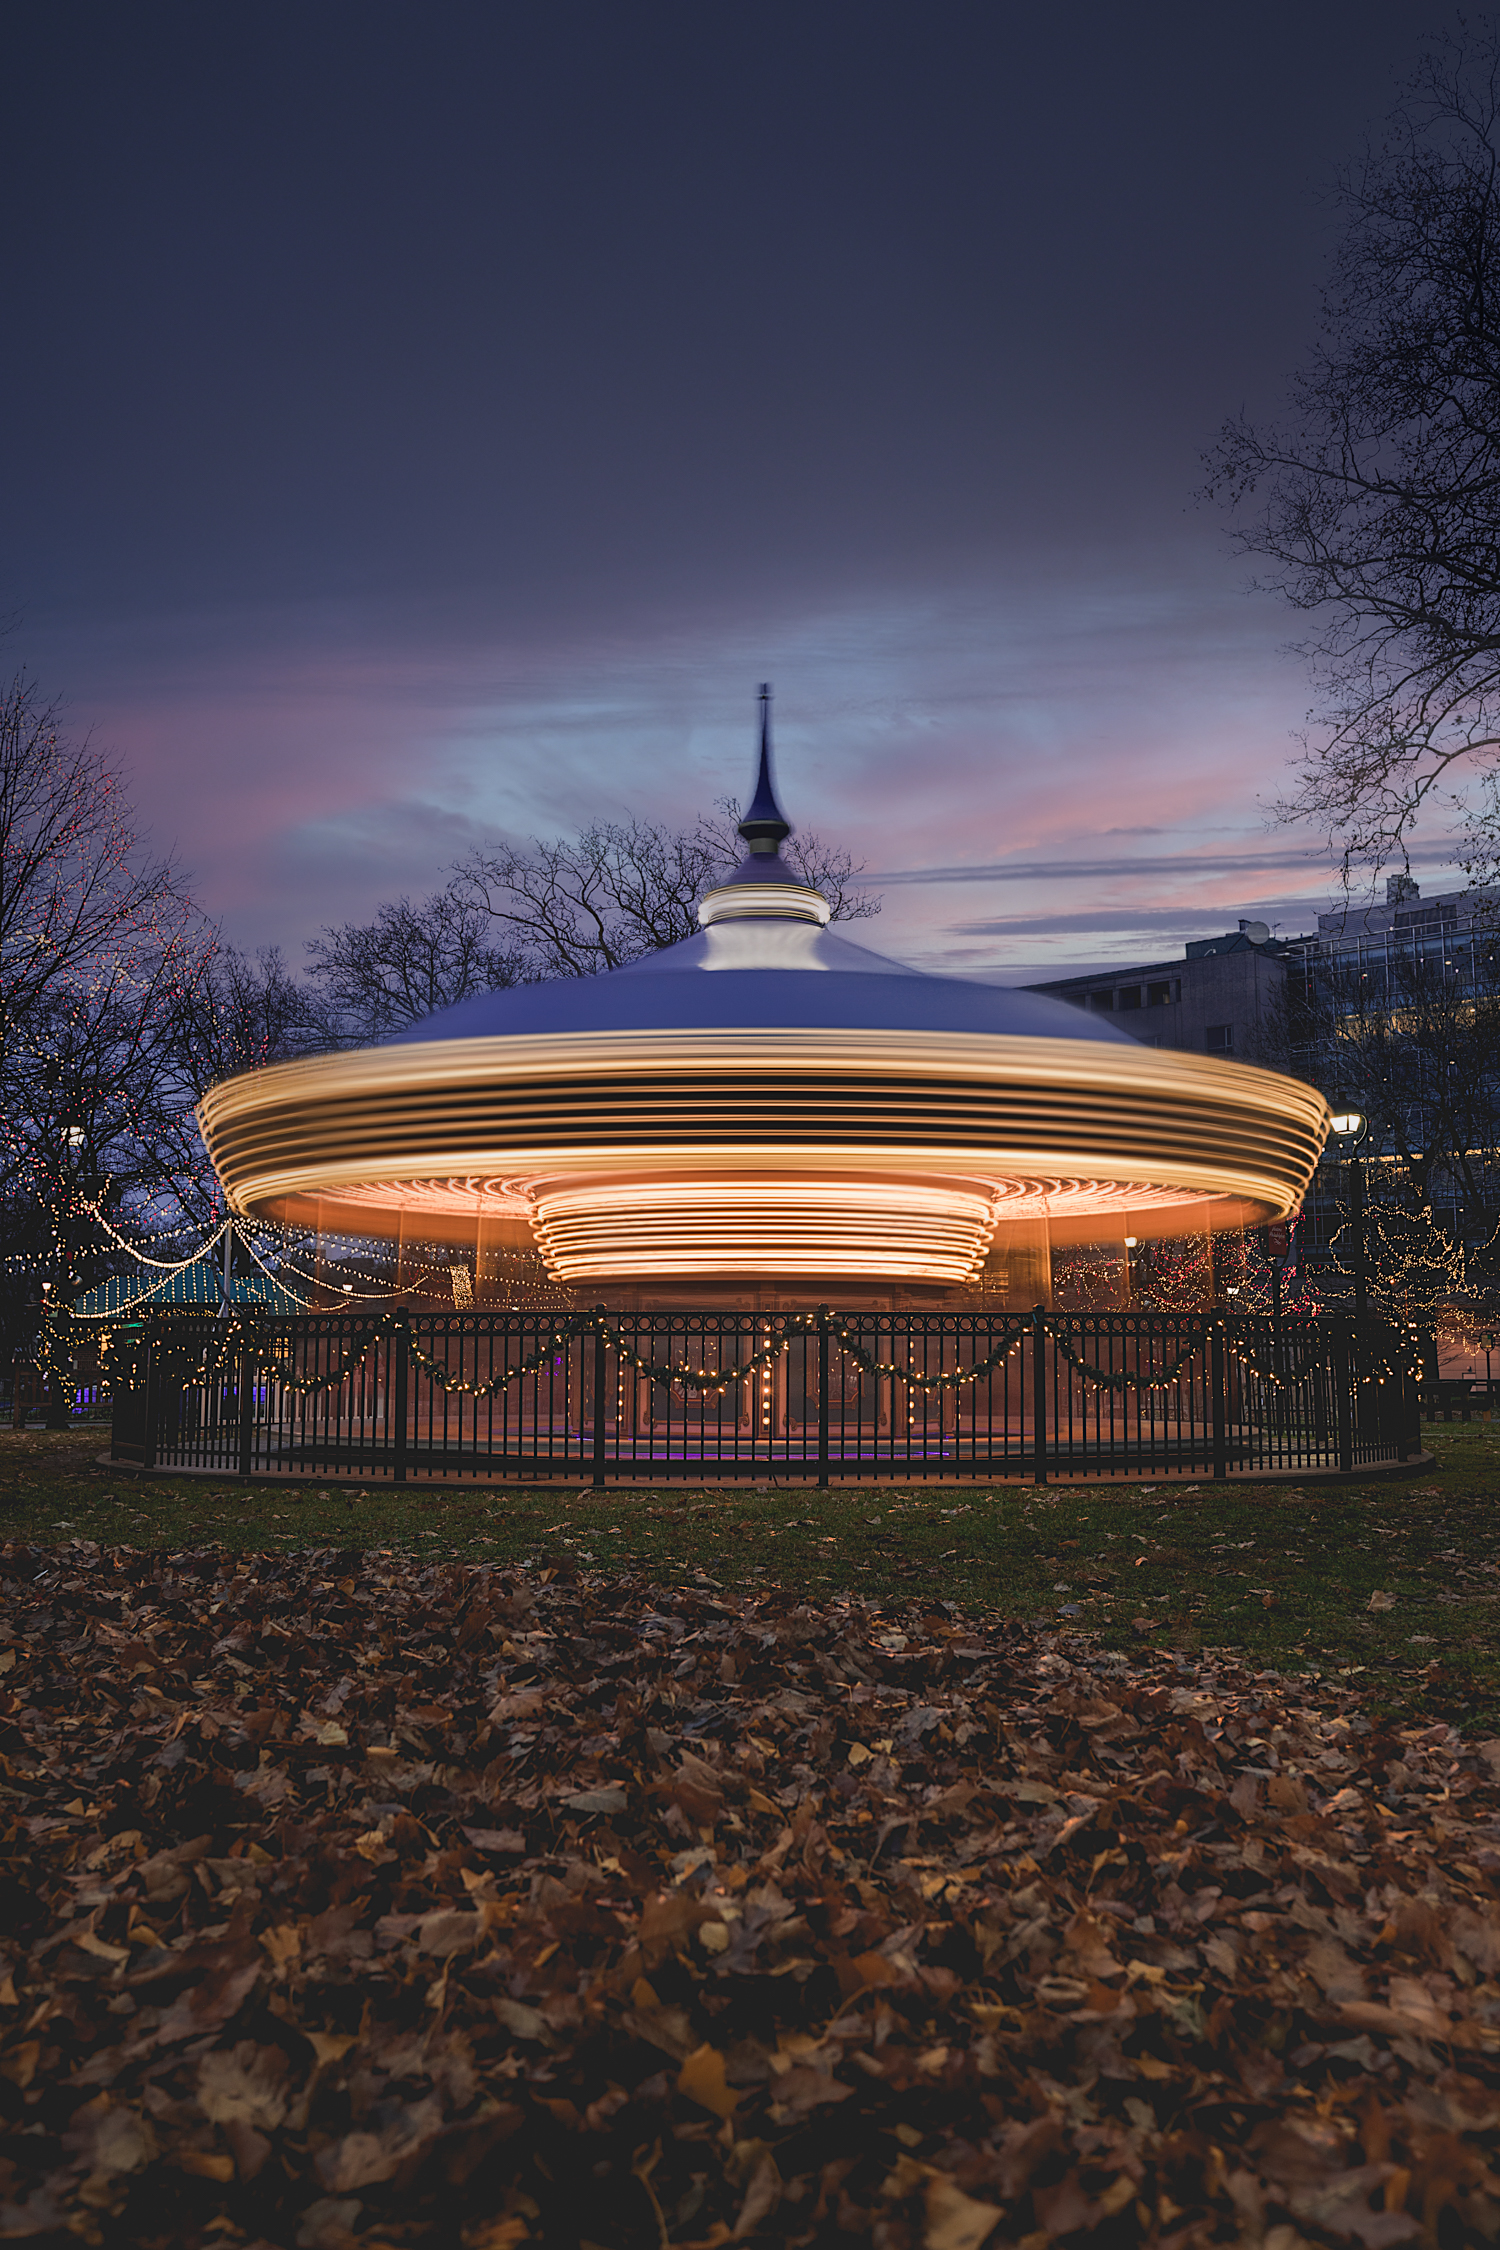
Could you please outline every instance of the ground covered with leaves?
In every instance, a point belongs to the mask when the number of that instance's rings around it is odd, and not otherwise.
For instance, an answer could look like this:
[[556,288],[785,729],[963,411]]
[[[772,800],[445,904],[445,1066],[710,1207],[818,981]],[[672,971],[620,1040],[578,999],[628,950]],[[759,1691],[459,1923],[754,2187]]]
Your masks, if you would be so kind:
[[1147,1643],[1195,1655],[1233,1650],[1251,1667],[1347,1674],[1376,1689],[1387,1709],[1459,1720],[1467,1732],[1500,1734],[1500,1423],[1426,1425],[1434,1454],[1412,1477],[1357,1484],[1174,1480],[1101,1486],[921,1485],[844,1488],[614,1486],[399,1488],[291,1480],[239,1485],[213,1478],[137,1476],[99,1461],[106,1432],[0,1434],[0,1536],[53,1545],[78,1537],[159,1549],[219,1545],[230,1551],[295,1553],[330,1545],[543,1569],[600,1569],[732,1590],[791,1584],[814,1595],[956,1601],[977,1614],[1089,1634],[1125,1651]]
[[676,2246],[867,2239],[873,2250],[971,2250],[998,2243],[1457,2244],[1500,2234],[1500,1744],[1374,1714],[1351,1685],[992,1621],[926,1599],[824,1600],[331,1550],[257,1557],[10,1544],[3,1549],[0,2239],[375,2250],[381,2244]]

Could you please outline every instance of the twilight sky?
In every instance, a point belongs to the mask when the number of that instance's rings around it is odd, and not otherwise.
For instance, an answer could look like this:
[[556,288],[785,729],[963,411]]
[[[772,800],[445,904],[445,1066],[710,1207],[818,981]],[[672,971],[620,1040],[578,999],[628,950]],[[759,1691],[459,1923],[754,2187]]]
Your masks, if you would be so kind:
[[[1266,0],[1249,12],[1191,4],[877,0],[600,0],[257,0],[256,6],[9,0],[0,41],[8,84],[0,607],[18,620],[9,646],[132,771],[138,810],[236,941],[300,946],[319,927],[430,887],[472,842],[634,814],[684,820],[749,782],[756,682],[775,682],[780,786],[792,819],[848,843],[880,878],[886,909],[861,937],[922,964],[1009,975],[1164,954],[1245,914],[1304,929],[1331,886],[1319,840],[1267,824],[1308,694],[1280,605],[1250,594],[1216,517],[1193,503],[1201,453],[1227,412],[1269,413],[1312,338],[1334,224],[1323,186],[1389,108],[1424,31],[1452,23],[1389,0]],[[1430,890],[1449,863],[1435,831],[1413,864]]]

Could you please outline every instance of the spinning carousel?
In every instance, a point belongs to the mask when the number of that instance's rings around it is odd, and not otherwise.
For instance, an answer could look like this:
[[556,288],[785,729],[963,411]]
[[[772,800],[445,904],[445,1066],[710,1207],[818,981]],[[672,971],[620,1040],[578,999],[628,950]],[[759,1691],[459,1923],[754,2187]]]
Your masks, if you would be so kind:
[[1246,1064],[1146,1047],[1114,1025],[1037,994],[921,972],[855,944],[831,927],[827,899],[798,879],[780,850],[791,829],[773,792],[768,699],[762,690],[759,769],[739,867],[700,901],[696,935],[607,974],[493,991],[440,1013],[379,1047],[265,1067],[213,1087],[197,1115],[232,1209],[315,1234],[331,1292],[350,1243],[386,1260],[399,1288],[428,1290],[436,1272],[457,1302],[484,1302],[519,1259],[539,1260],[554,1284],[611,1305],[949,1301],[978,1292],[1023,1306],[1049,1298],[1051,1250],[1241,1228],[1283,1218],[1299,1205],[1330,1126],[1324,1097],[1307,1085]]

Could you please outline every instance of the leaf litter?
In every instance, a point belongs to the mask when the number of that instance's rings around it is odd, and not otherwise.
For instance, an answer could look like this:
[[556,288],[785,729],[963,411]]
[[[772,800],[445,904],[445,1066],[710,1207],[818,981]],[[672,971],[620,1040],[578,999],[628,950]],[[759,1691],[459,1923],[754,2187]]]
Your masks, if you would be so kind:
[[1500,2235],[1500,1745],[1380,1718],[1348,1684],[978,1622],[950,1603],[811,1602],[773,1587],[734,1597],[605,1574],[551,1577],[361,1553],[151,1555],[74,1545],[0,1548],[7,1671],[0,1690],[0,2240],[357,2250],[358,2245],[799,2245],[862,2237],[876,2250],[971,2250],[1002,2243],[1452,2245]]

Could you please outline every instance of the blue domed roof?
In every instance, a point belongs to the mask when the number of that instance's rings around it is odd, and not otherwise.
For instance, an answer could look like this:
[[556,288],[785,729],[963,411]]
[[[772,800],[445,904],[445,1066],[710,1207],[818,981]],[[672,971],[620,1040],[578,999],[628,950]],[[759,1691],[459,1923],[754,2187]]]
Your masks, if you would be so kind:
[[691,939],[643,957],[618,971],[494,990],[441,1011],[397,1035],[389,1044],[536,1034],[686,1029],[881,1029],[1009,1035],[1116,1044],[1138,1043],[1114,1024],[1037,993],[922,972],[874,953],[808,920],[779,918],[763,911],[741,919],[719,918]]

